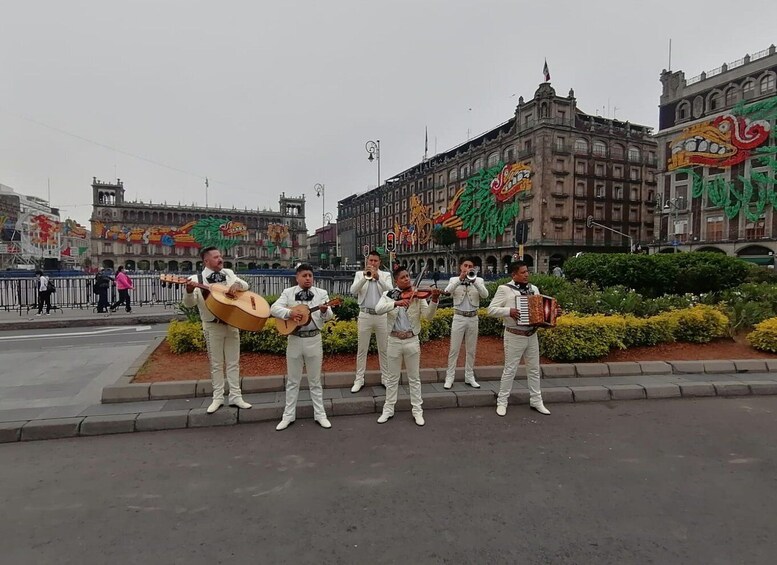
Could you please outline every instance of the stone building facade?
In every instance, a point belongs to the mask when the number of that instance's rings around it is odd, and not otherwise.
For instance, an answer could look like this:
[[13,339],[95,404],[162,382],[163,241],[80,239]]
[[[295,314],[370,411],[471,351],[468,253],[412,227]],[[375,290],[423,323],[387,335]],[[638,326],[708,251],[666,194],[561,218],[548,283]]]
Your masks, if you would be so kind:
[[722,252],[761,264],[772,265],[777,245],[777,224],[775,182],[777,178],[777,148],[774,143],[777,124],[777,52],[774,45],[766,49],[687,80],[683,71],[663,71],[661,75],[662,93],[660,100],[659,130],[656,136],[659,148],[659,212],[656,216],[656,233],[660,234],[652,250],[664,252],[701,250]]
[[278,211],[225,209],[124,201],[125,188],[120,178],[115,183],[98,181],[95,177],[92,184],[93,201],[91,241],[92,255],[96,266],[114,269],[122,264],[130,271],[162,271],[188,273],[198,268],[200,248],[206,245],[216,245],[223,250],[226,266],[240,270],[271,268],[287,268],[307,258],[307,231],[305,223],[305,196],[297,198],[280,195]]
[[[483,272],[504,272],[519,250],[515,232],[525,230],[524,258],[536,272],[546,272],[580,251],[628,251],[629,243],[644,244],[654,239],[654,214],[656,195],[656,145],[649,127],[587,114],[578,108],[574,92],[559,97],[549,82],[541,84],[531,100],[520,99],[514,115],[508,121],[475,138],[401,172],[376,189],[341,200],[338,207],[338,225],[342,256],[361,259],[363,246],[380,247],[388,230],[397,233],[397,258],[415,272],[422,268],[454,271],[460,256],[472,255]],[[446,248],[435,243],[434,232],[442,227],[455,229],[458,243]],[[586,226],[589,215],[599,223],[628,235],[631,239],[602,228]]]

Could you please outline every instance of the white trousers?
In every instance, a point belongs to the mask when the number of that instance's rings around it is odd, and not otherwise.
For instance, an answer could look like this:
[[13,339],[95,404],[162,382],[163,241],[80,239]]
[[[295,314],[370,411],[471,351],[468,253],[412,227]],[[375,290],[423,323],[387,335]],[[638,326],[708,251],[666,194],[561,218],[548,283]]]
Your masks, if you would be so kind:
[[516,372],[522,356],[525,358],[528,386],[530,393],[530,405],[535,406],[542,403],[540,384],[540,361],[538,337],[536,333],[529,337],[517,335],[504,331],[504,351],[505,355],[504,368],[500,384],[500,388],[497,399],[497,406],[507,406],[509,397],[513,384]]
[[381,373],[381,380],[385,383],[388,372],[388,366],[386,354],[388,334],[387,315],[375,315],[364,312],[360,312],[358,319],[358,348],[356,362],[356,371],[354,383],[359,383],[364,384],[364,375],[366,368],[367,357],[371,336],[374,333],[376,337],[377,346],[379,354],[379,361]]
[[226,379],[229,386],[229,403],[242,398],[239,373],[240,341],[239,330],[234,327],[220,323],[202,322],[210,365],[210,370],[214,400],[224,400],[224,378],[226,373]]
[[466,357],[465,366],[465,382],[472,382],[475,378],[474,372],[479,324],[477,316],[467,317],[454,314],[451,330],[450,347],[446,377],[446,381],[454,382],[457,361],[462,341],[465,340]]
[[288,336],[286,353],[287,361],[286,402],[283,419],[294,421],[296,416],[296,406],[304,367],[308,379],[310,394],[314,409],[314,419],[319,420],[326,417],[323,401],[323,393],[321,379],[321,375],[323,356],[322,339],[320,334],[315,336],[303,338],[293,335]]
[[420,375],[420,342],[417,336],[407,339],[401,339],[389,336],[387,343],[388,371],[386,383],[386,398],[383,410],[384,414],[393,415],[397,397],[403,360],[408,377],[413,416],[423,414]]

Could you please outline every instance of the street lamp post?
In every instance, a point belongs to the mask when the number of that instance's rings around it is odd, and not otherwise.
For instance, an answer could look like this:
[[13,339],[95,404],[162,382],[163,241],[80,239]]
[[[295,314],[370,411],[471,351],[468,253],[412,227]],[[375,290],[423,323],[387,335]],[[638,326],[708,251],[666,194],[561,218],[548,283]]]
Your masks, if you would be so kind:
[[325,227],[332,219],[332,215],[326,212],[325,205],[325,186],[320,183],[315,183],[314,187],[317,197],[322,197],[322,227]]
[[378,183],[377,185],[379,188],[381,184],[380,163],[380,141],[379,139],[375,141],[369,141],[366,143],[365,148],[368,153],[368,159],[371,163],[375,159],[377,162],[377,179]]
[[[665,200],[662,207],[662,216],[664,211],[670,212],[670,217],[673,211],[674,219],[674,228],[672,246],[677,247],[673,244],[677,241],[677,233],[676,233],[679,210],[684,206],[684,197],[678,197]],[[667,228],[667,238],[669,235],[669,225]]]

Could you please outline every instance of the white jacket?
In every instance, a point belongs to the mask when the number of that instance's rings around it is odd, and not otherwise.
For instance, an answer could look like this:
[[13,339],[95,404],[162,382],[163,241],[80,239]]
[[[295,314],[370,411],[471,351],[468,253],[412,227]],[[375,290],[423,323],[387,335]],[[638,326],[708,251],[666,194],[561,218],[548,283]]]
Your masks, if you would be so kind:
[[453,302],[454,308],[459,308],[466,294],[470,303],[475,309],[479,309],[480,298],[488,298],[488,291],[484,284],[484,280],[480,277],[476,277],[475,281],[468,285],[464,284],[458,276],[450,278],[449,282],[445,289],[445,293],[452,293]]
[[[191,294],[184,291],[183,298],[183,304],[188,307],[197,306],[199,311],[201,320],[205,322],[211,322],[217,318],[207,308],[202,292],[199,288],[195,288]],[[240,284],[241,290],[248,290],[249,286],[247,282],[237,277],[233,271],[224,267],[221,271],[226,277],[226,282],[218,283],[229,287],[236,283]],[[198,275],[194,274],[188,278],[195,282],[199,282]],[[203,274],[203,283],[208,285],[207,281]]]
[[[318,306],[329,301],[328,292],[314,286],[309,289],[314,295],[313,299],[308,302],[304,302],[296,301],[295,295],[303,289],[298,285],[285,289],[271,307],[271,315],[276,318],[288,319],[291,313],[291,308],[301,304],[311,307]],[[331,308],[328,308],[325,314],[322,315],[320,309],[312,313],[311,318],[316,328],[321,329],[326,321],[332,318],[334,314]]]
[[[437,307],[437,303],[432,302],[430,305],[426,300],[418,299],[414,299],[408,307],[407,312],[414,334],[419,336],[421,329],[421,317],[430,320],[434,317]],[[375,309],[378,314],[388,314],[387,318],[388,330],[392,332],[397,314],[397,309],[394,305],[395,300],[387,295],[392,291],[387,291],[382,296]]]
[[[516,297],[522,294],[511,286],[504,284],[499,286],[488,308],[488,315],[494,317],[502,317],[504,326],[527,330],[534,327],[526,324],[518,324],[510,315],[510,309],[516,307]],[[540,294],[539,289],[535,286],[529,283],[529,294]],[[509,284],[514,285],[514,283]]]
[[[367,294],[368,286],[369,284],[373,284],[365,278],[363,270],[355,273],[354,281],[350,290],[351,294],[355,295],[358,303],[361,306]],[[392,275],[388,272],[378,270],[378,279],[376,283],[381,294],[393,288],[393,284]]]

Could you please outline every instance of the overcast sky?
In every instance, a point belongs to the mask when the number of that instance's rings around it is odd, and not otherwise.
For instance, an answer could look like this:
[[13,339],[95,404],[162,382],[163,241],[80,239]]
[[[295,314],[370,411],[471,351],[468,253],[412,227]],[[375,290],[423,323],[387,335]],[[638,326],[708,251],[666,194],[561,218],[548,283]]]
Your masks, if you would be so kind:
[[381,139],[383,180],[420,161],[424,151],[424,128],[428,126],[430,155],[454,146],[511,118],[520,95],[530,99],[542,79],[542,64],[547,57],[553,85],[561,96],[574,88],[579,108],[656,127],[660,71],[668,66],[668,42],[672,38],[672,66],[690,77],[776,43],[777,1],[643,1],[395,0],[280,0],[276,1],[214,0],[0,0],[0,182],[24,193],[46,197],[49,181],[52,204],[84,224],[91,213],[91,178],[123,179],[128,199],[205,204],[204,176],[210,179],[209,202],[227,207],[278,208],[278,194],[307,195],[308,230],[321,226],[322,203],[313,190],[314,183],[326,184],[326,209],[336,215],[336,200],[377,185],[376,165],[366,160],[365,141]]

